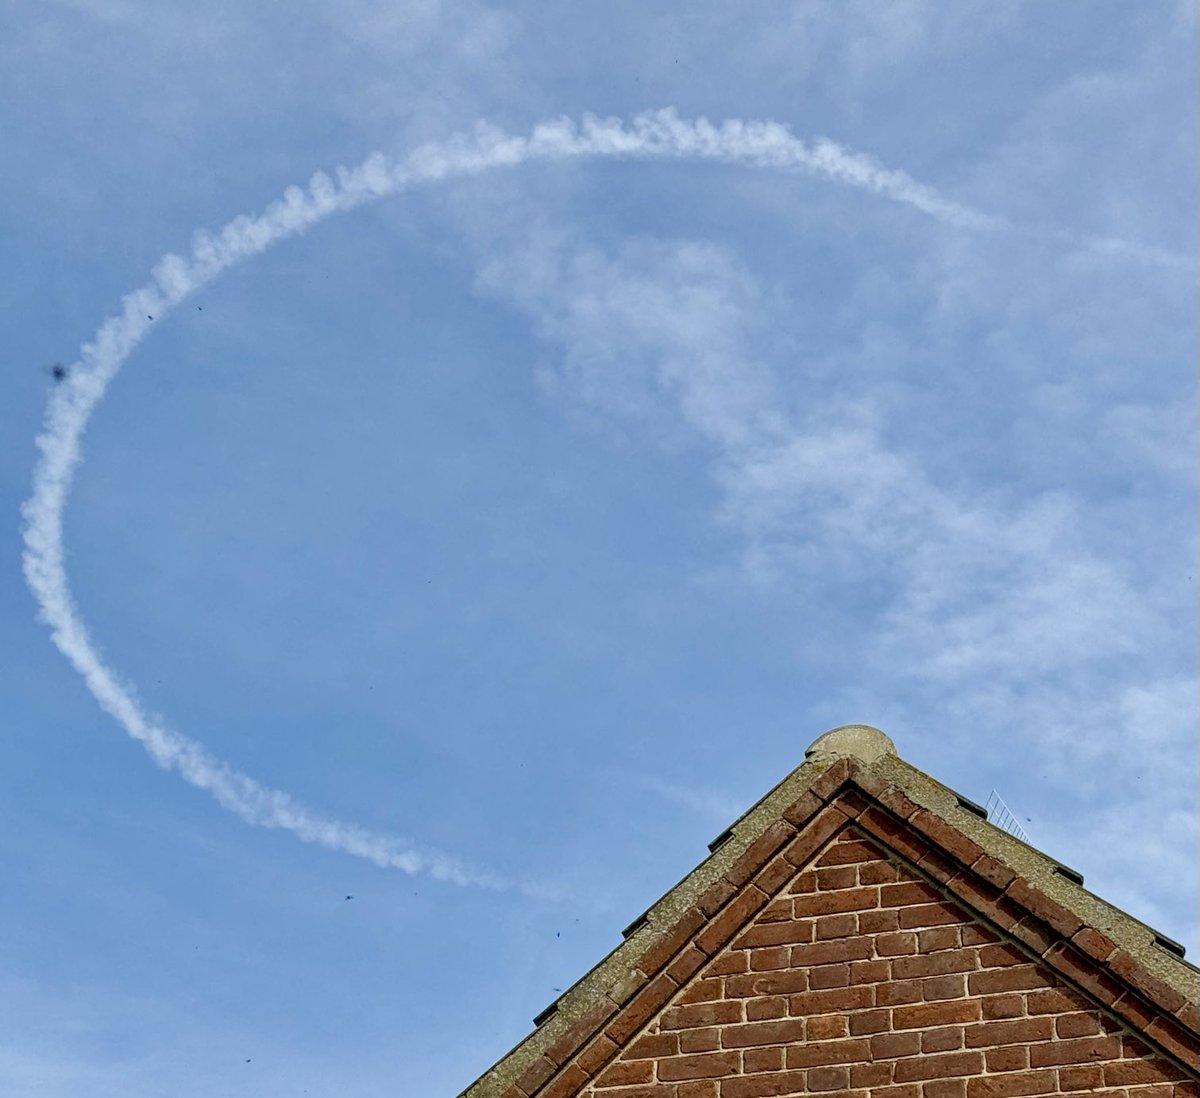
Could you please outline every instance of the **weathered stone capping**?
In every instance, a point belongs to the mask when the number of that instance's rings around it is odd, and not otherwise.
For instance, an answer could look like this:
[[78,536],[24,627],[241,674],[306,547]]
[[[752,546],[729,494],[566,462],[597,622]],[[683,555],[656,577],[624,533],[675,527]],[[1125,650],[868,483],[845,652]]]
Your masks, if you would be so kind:
[[1179,1098],[1199,1095],[1196,970],[1153,945],[1154,933],[1053,871],[1056,864],[980,819],[953,794],[899,759],[876,739],[855,732],[856,755],[816,754],[734,825],[732,838],[653,907],[620,947],[562,998],[537,1031],[464,1093],[464,1098],[742,1098],[837,1091],[869,1098],[996,1098],[1100,1091],[1126,1098]]

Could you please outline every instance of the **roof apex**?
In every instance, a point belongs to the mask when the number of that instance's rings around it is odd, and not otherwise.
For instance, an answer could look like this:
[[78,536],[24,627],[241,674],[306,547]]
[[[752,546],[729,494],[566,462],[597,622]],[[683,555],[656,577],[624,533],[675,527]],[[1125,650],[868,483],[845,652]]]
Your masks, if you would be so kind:
[[816,755],[829,755],[836,758],[851,756],[869,765],[884,754],[897,755],[895,745],[887,735],[875,727],[861,724],[850,724],[838,727],[826,732],[813,741],[805,753],[806,760]]
[[855,724],[836,727],[813,740],[802,763],[709,844],[710,855],[627,927],[615,949],[535,1018],[535,1030],[461,1093],[460,1098],[522,1098],[534,1094],[577,1095],[587,1080],[574,1057],[622,1011],[630,1020],[689,979],[695,968],[674,970],[688,947],[687,964],[711,950],[688,944],[705,932],[715,950],[748,916],[735,898],[755,895],[764,902],[780,885],[779,873],[790,876],[840,829],[853,825],[968,912],[990,924],[1008,942],[1051,970],[1181,1064],[1194,1062],[1200,972],[1173,950],[1161,948],[1162,939],[1152,928],[1084,889],[1080,881],[1050,857],[986,820],[981,808],[898,756],[892,740],[876,727]]

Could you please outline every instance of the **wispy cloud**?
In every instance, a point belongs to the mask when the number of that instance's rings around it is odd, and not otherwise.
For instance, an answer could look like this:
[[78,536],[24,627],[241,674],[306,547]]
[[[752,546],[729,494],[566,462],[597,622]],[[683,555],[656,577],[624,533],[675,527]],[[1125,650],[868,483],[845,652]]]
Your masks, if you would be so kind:
[[[395,1062],[393,1050],[379,1051],[340,1033],[314,1043],[262,1027],[246,1030],[244,1017],[235,1021],[162,992],[132,992],[121,982],[102,983],[80,977],[71,980],[27,979],[6,975],[0,989],[7,1038],[0,1048],[0,1092],[24,1098],[70,1098],[82,1094],[103,1098],[169,1094],[185,1098],[209,1095],[250,1096],[315,1093],[373,1096],[392,1093],[405,1068]],[[446,1093],[456,1073],[448,1069],[442,1093]]]
[[688,785],[666,781],[649,775],[636,778],[637,784],[666,801],[709,818],[715,822],[731,822],[741,815],[746,806],[729,795],[707,787]]
[[[1008,484],[1002,467],[958,483],[938,474],[896,427],[885,399],[867,386],[815,389],[783,382],[806,365],[772,354],[770,333],[782,320],[774,289],[764,286],[727,251],[707,243],[645,240],[605,250],[543,227],[497,246],[498,230],[487,237],[480,268],[481,288],[519,307],[562,353],[550,385],[556,396],[642,430],[650,441],[688,437],[706,455],[719,502],[713,517],[741,536],[743,576],[777,593],[870,590],[877,608],[861,626],[837,688],[847,702],[921,728],[933,711],[946,728],[963,728],[998,762],[1005,749],[1076,799],[1074,812],[1089,812],[1086,834],[1042,829],[1046,842],[1088,847],[1145,892],[1153,870],[1165,871],[1158,885],[1176,879],[1191,825],[1151,868],[1123,813],[1089,801],[1130,751],[1139,753],[1145,789],[1122,788],[1126,804],[1140,804],[1192,744],[1190,725],[1197,683],[1171,645],[1178,584],[1159,575],[1144,540],[1115,534],[1110,500],[1065,487],[1033,488]],[[1175,407],[1116,405],[1103,418],[1108,436],[1128,438],[1144,468],[1176,485],[1193,475],[1180,465],[1192,428]],[[1044,250],[1055,237],[1078,256],[1092,249],[1088,240],[1045,232],[1031,235]],[[1156,437],[1150,423],[1173,424],[1170,442]],[[1134,907],[1153,918],[1161,901]],[[1187,809],[1171,799],[1168,811],[1180,819]],[[1139,263],[1147,257],[1132,247],[1125,256]]]
[[529,310],[542,333],[564,347],[558,384],[584,403],[635,421],[662,415],[664,403],[709,449],[713,477],[722,490],[721,519],[742,531],[748,565],[763,578],[814,565],[814,553],[838,572],[884,574],[894,593],[881,643],[909,648],[905,663],[932,679],[1025,670],[1033,659],[1061,664],[1129,653],[1141,644],[1154,623],[1119,561],[1099,554],[1079,533],[1081,501],[1064,493],[1044,493],[1031,499],[968,499],[932,480],[917,456],[888,443],[884,436],[885,412],[870,398],[835,399],[791,411],[771,367],[760,354],[766,294],[730,256],[711,245],[641,242],[611,256],[555,245],[521,248],[504,261],[492,258],[482,267],[481,284]]

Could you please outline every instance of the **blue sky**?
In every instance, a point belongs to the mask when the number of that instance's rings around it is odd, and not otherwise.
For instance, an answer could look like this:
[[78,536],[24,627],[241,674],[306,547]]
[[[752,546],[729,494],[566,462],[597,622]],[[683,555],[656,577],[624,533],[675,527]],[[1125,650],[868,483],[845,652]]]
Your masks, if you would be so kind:
[[[979,802],[998,789],[1037,846],[1085,874],[1089,888],[1196,950],[1195,16],[1192,4],[938,2],[543,6],[445,2],[195,6],[119,0],[52,0],[0,13],[0,214],[5,344],[0,473],[0,659],[8,703],[0,753],[0,843],[7,887],[0,923],[0,1092],[30,1096],[454,1095],[528,1031],[530,1018],[616,944],[621,928],[700,859],[705,842],[794,766],[819,732],[850,721],[882,726],[907,759]],[[54,362],[68,363],[166,254],[328,171],[493,126],[523,136],[547,118],[633,117],[669,106],[683,119],[768,119],[912,178],[948,205],[929,209],[823,173],[681,158],[545,159],[425,184],[324,220],[201,285],[148,329],[94,413],[64,520],[67,577],[97,652],[151,719],[323,818],[370,831],[403,865],[388,867],[246,822],[151,760],[98,705],[51,640],[21,571],[22,525]]]

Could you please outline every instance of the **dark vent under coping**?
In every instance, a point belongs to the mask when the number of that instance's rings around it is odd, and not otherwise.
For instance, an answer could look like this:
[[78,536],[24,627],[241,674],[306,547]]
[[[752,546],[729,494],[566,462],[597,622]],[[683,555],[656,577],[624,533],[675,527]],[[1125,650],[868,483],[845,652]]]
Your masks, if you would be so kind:
[[713,853],[727,842],[733,837],[733,828],[727,828],[707,844],[710,853]]
[[648,923],[649,919],[648,913],[644,913],[637,918],[622,930],[621,934],[623,939],[627,939]]
[[538,1014],[534,1017],[533,1021],[534,1027],[539,1027],[557,1012],[558,1006],[558,1000],[555,1000]]
[[1061,865],[1054,865],[1052,872],[1071,881],[1076,885],[1083,886],[1084,882],[1084,876],[1077,871],[1068,867]]
[[988,816],[987,810],[976,802],[960,794],[956,794],[957,803],[961,807],[986,820]]
[[1153,941],[1154,945],[1169,952],[1180,958],[1185,958],[1186,954],[1186,949],[1182,944],[1159,933],[1155,933]]

